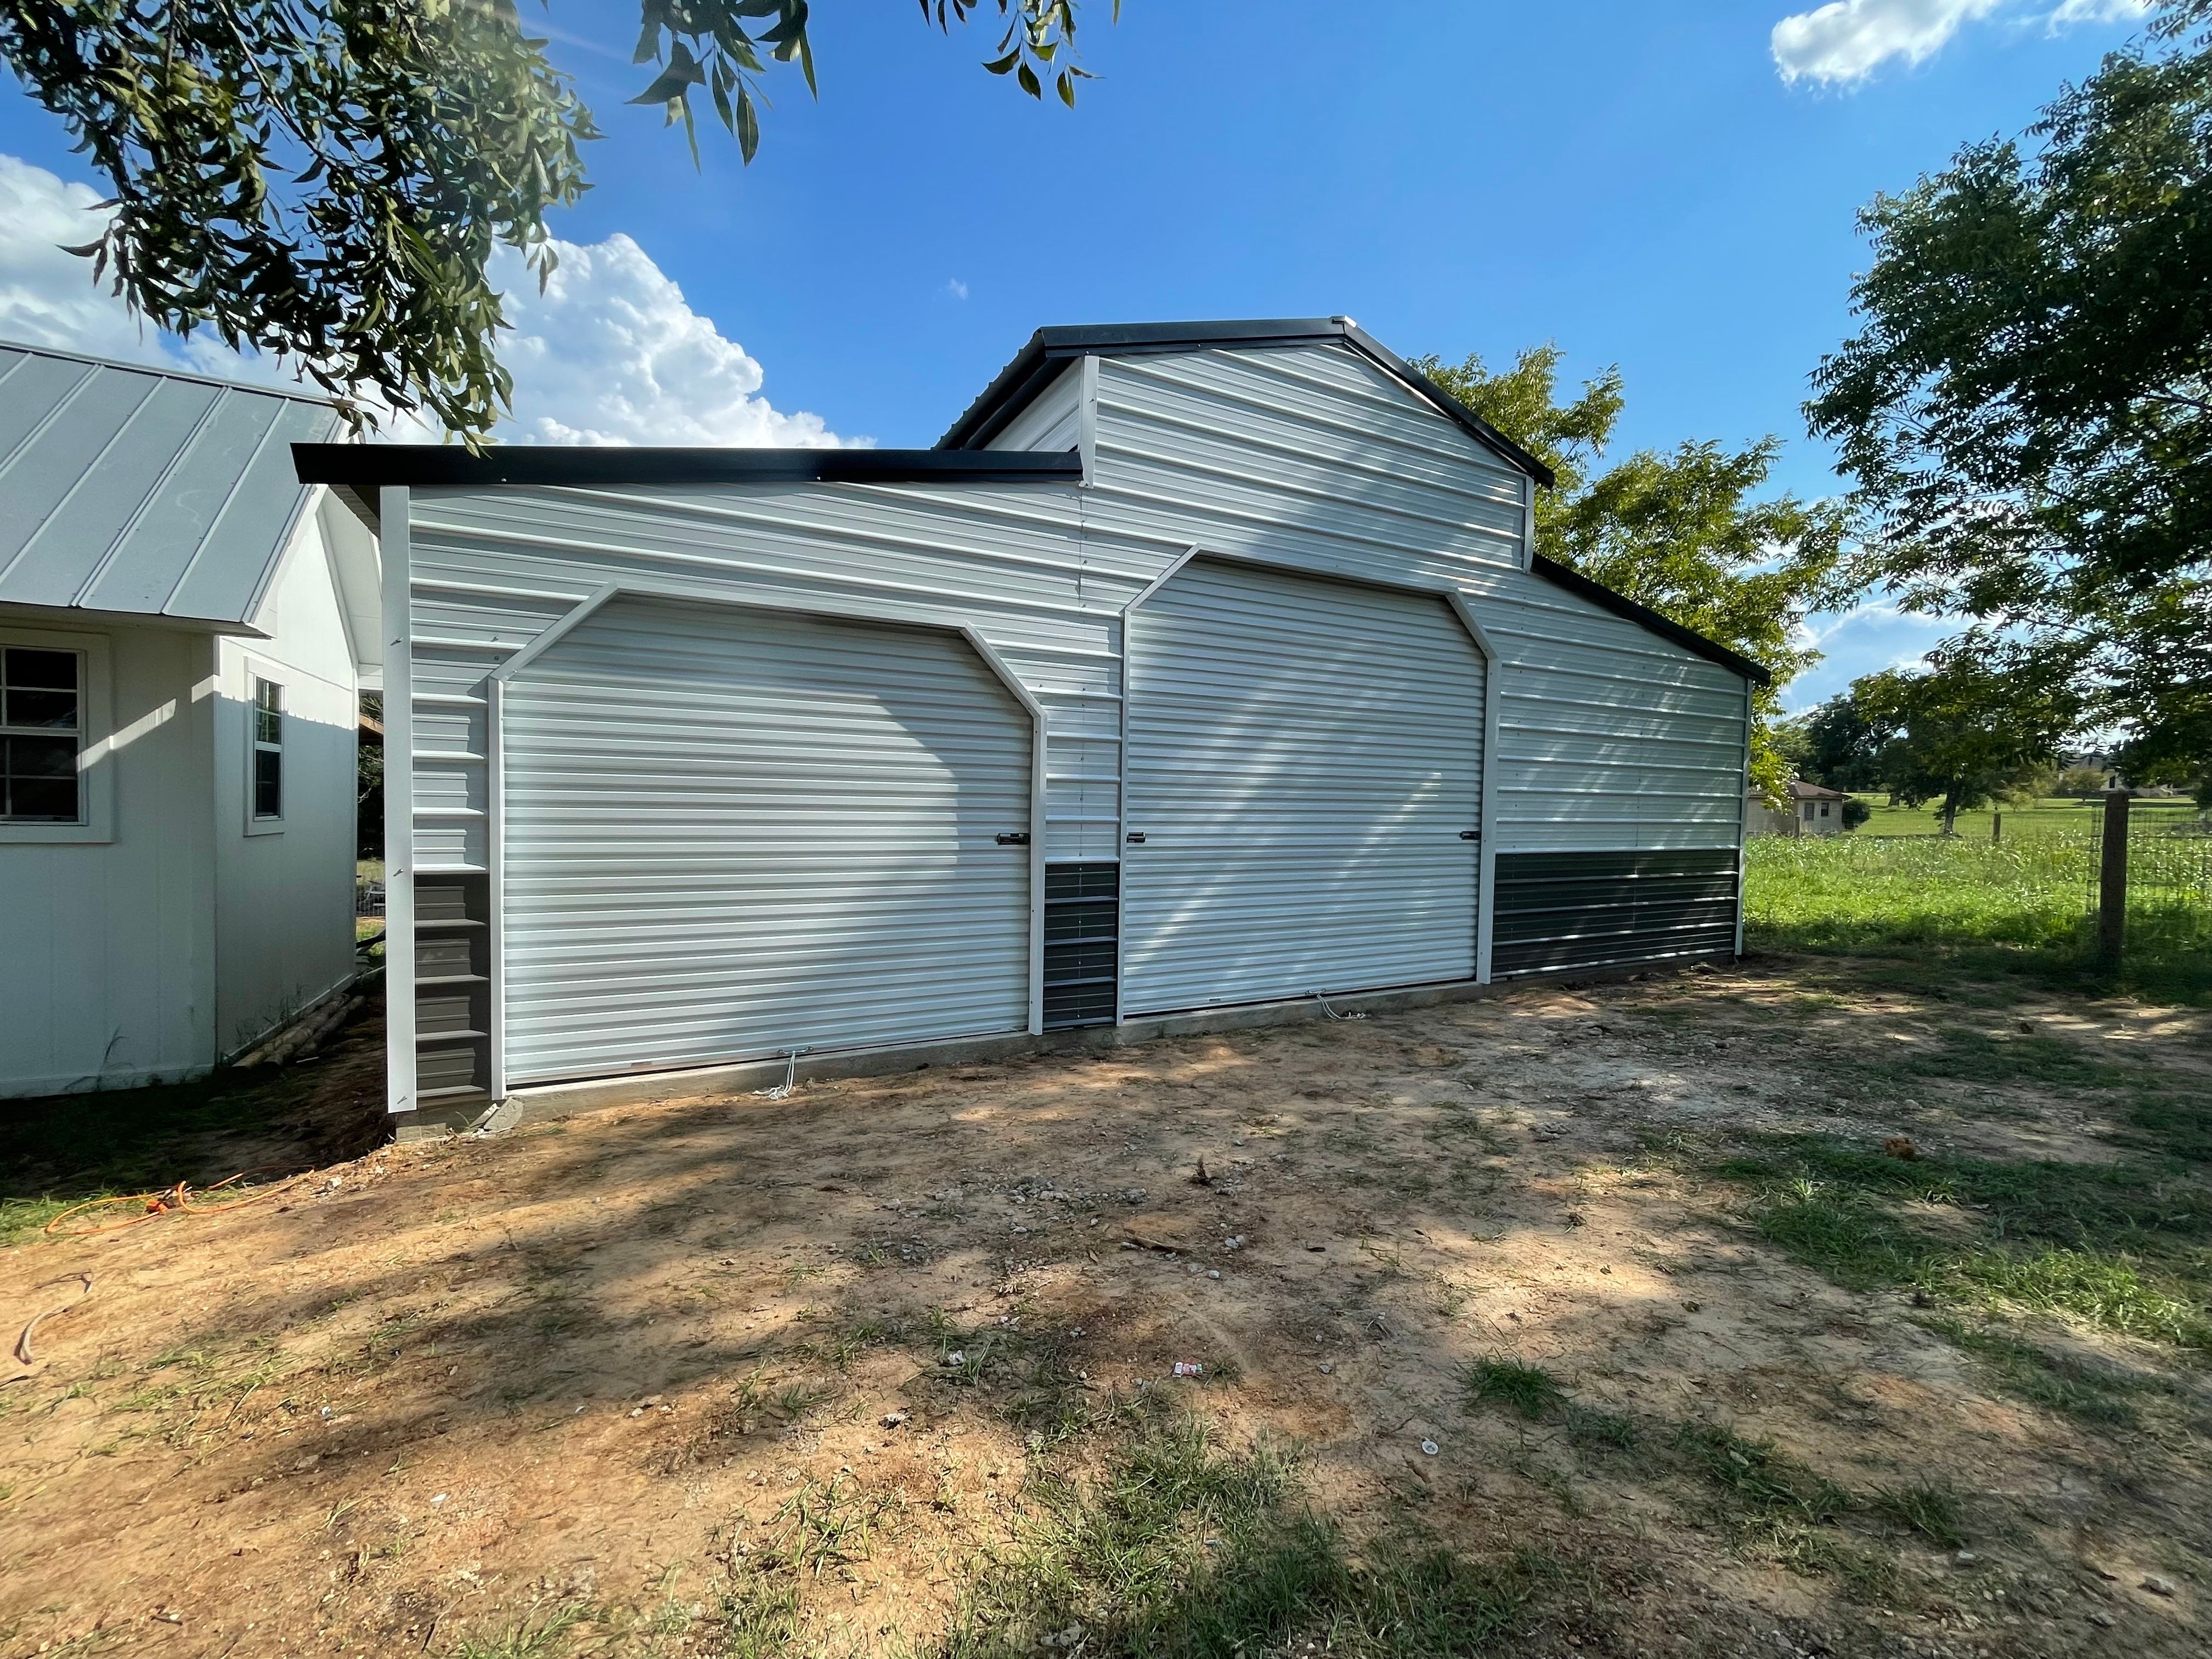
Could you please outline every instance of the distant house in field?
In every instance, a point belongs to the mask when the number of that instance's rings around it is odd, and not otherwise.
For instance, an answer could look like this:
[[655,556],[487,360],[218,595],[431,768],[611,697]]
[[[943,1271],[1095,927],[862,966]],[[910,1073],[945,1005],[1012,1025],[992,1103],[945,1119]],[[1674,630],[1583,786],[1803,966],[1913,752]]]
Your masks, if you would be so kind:
[[1846,827],[1844,817],[1844,793],[1822,786],[1793,779],[1784,788],[1784,803],[1779,809],[1769,805],[1755,789],[1750,795],[1747,821],[1749,836],[1821,836],[1842,834]]
[[0,343],[0,1098],[172,1079],[210,1070],[352,978],[357,694],[380,673],[379,548],[354,514],[295,477],[291,445],[341,435],[338,410],[318,398]]

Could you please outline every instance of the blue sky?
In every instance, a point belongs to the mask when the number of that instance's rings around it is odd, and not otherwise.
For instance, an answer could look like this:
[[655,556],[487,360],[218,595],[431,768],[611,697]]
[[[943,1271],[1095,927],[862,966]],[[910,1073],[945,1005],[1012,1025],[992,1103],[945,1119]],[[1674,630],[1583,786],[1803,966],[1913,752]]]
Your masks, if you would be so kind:
[[[1507,360],[1518,346],[1556,339],[1577,374],[1618,362],[1628,380],[1621,450],[1690,438],[1789,440],[1777,485],[1814,495],[1838,487],[1798,416],[1808,371],[1848,331],[1847,284],[1863,258],[1852,214],[1877,191],[1903,187],[1967,140],[2020,131],[2055,90],[2141,27],[2135,0],[1841,0],[1820,9],[1779,0],[1660,6],[1604,0],[1532,9],[1468,0],[1350,7],[1287,0],[1128,0],[1117,26],[1105,0],[1084,6],[1083,60],[1097,74],[1075,111],[1035,104],[977,67],[996,31],[925,29],[911,0],[847,0],[814,11],[821,99],[780,76],[759,160],[745,169],[719,129],[702,133],[701,167],[655,112],[623,106],[646,78],[627,62],[637,12],[626,0],[554,0],[556,58],[574,73],[609,136],[588,155],[596,189],[556,227],[572,243],[635,242],[578,265],[573,307],[595,306],[592,331],[549,317],[539,336],[548,434],[653,436],[664,429],[563,404],[605,381],[589,342],[616,340],[639,308],[689,308],[671,340],[721,375],[691,405],[741,406],[755,440],[928,444],[1040,323],[1347,313],[1400,352]],[[1867,611],[1826,639],[1832,659],[1791,689],[1799,705],[1931,641],[1927,626]],[[0,92],[0,152],[70,181],[88,180],[57,125],[16,91]],[[685,386],[664,372],[651,393],[677,411],[666,441],[704,441],[726,428],[684,422]],[[0,249],[0,290],[33,258]],[[76,325],[49,307],[47,334]]]

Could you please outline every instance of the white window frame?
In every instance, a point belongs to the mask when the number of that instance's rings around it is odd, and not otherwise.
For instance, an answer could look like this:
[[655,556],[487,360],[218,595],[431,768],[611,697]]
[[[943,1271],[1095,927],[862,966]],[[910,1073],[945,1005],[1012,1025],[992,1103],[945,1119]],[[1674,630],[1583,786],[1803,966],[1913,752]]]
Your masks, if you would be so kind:
[[292,716],[289,703],[289,681],[277,665],[260,661],[249,656],[243,659],[244,758],[243,799],[244,833],[250,836],[281,835],[286,828],[286,815],[281,808],[289,803],[289,768],[283,764],[289,748],[283,738],[284,726],[280,726],[280,739],[276,748],[280,757],[280,812],[272,817],[257,815],[256,758],[262,747],[258,736],[258,686],[264,683],[278,690],[280,719],[288,726]]
[[106,741],[112,730],[110,640],[105,635],[0,625],[0,645],[73,652],[80,657],[79,757],[80,820],[75,823],[0,823],[0,845],[107,843],[113,842],[114,761]]

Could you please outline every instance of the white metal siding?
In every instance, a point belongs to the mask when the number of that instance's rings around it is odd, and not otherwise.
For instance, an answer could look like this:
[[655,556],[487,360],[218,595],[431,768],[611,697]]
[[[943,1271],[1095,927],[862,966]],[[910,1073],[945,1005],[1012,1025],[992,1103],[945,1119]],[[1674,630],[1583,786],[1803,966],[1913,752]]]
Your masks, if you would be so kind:
[[1498,851],[1668,849],[1735,845],[1746,730],[1742,680],[1735,673],[1525,570],[1522,477],[1348,345],[1313,345],[1103,359],[1100,363],[1095,486],[1085,492],[1083,550],[1087,560],[1161,568],[1193,545],[1375,580],[1447,580],[1462,589],[1499,654],[1499,718],[1491,842]]
[[792,1047],[834,1049],[1026,1029],[1029,1014],[1030,856],[994,837],[1030,829],[1031,718],[957,634],[624,596],[605,605],[514,675],[502,696],[507,1075],[516,1083],[768,1055]]
[[1081,374],[1079,362],[1070,362],[1053,383],[1046,387],[985,447],[995,450],[1066,451],[1078,447]]
[[1124,854],[1123,1010],[1133,1013],[1469,977],[1475,974],[1479,848],[1461,832],[1480,829],[1486,665],[1474,641],[1444,599],[1201,558],[1186,566],[1132,614],[1129,627],[1129,830],[1146,837]]
[[410,641],[414,845],[426,871],[486,869],[487,674],[608,581],[677,582],[729,599],[817,599],[840,611],[878,606],[978,630],[1047,711],[1045,854],[1055,863],[1120,858],[1124,608],[1194,546],[1369,580],[1449,581],[1464,593],[1499,654],[1486,851],[1671,849],[1735,845],[1745,735],[1743,685],[1735,674],[1526,571],[1522,477],[1348,346],[1321,345],[1106,359],[1065,374],[1008,433],[1054,444],[1072,406],[1087,447],[1093,484],[639,486],[592,490],[522,487],[413,491],[404,627]]

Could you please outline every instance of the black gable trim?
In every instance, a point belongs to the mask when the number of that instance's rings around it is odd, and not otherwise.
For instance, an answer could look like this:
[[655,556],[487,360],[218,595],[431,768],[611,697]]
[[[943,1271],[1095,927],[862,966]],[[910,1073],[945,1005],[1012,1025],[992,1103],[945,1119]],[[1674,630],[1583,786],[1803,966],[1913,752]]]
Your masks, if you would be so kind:
[[1568,567],[1539,555],[1532,559],[1533,574],[1681,646],[1697,654],[1763,685],[1771,684],[1771,673],[1761,665],[1587,577]]
[[536,446],[495,447],[475,455],[459,446],[299,444],[292,446],[301,482],[347,488],[526,485],[575,487],[811,482],[860,483],[1048,482],[1080,479],[1082,462],[1074,452],[950,452],[937,450],[709,448]]

